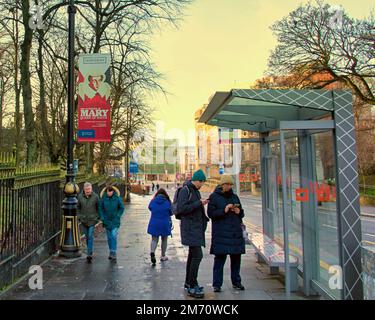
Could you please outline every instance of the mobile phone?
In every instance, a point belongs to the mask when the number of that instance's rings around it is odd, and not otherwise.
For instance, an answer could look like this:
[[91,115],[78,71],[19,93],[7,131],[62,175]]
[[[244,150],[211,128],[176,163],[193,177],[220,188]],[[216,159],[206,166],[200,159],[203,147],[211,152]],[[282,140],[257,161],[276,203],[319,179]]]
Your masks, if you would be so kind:
[[234,204],[234,207],[239,208],[240,206],[240,204]]

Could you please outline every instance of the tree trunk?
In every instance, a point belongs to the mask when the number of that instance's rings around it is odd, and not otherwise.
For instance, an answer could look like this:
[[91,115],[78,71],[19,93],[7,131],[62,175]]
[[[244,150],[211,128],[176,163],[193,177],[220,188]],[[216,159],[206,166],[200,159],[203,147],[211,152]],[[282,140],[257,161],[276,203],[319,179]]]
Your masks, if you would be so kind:
[[[21,147],[21,143],[20,140],[21,134],[22,120],[20,112],[20,85],[18,79],[18,72],[19,72],[18,68],[19,62],[18,58],[19,50],[19,39],[18,16],[18,10],[15,10],[14,16],[15,20],[13,21],[14,43],[14,67],[15,65],[14,74],[14,80],[15,102],[15,112],[14,116],[15,130],[15,143],[16,147],[15,152],[16,165],[20,164],[19,163],[19,155]],[[18,1],[15,3],[18,4]]]
[[105,173],[105,161],[100,160],[98,163],[98,172],[100,175],[104,175]]
[[16,149],[15,153],[16,163],[18,166],[19,162],[19,155],[21,147],[21,135],[22,119],[20,111],[20,92],[21,94],[20,87],[18,81],[18,48],[17,51],[17,55],[15,67],[16,65],[16,67],[14,79],[15,95],[15,113],[14,118],[16,135],[15,133],[15,141]]
[[43,53],[43,45],[44,31],[39,29],[39,36],[38,43],[39,41],[38,54],[38,64],[39,66],[37,70],[38,75],[39,79],[39,93],[40,99],[38,107],[40,116],[39,120],[41,125],[43,136],[43,141],[47,147],[49,158],[51,163],[57,164],[59,163],[58,158],[55,151],[55,147],[52,140],[53,133],[49,129],[49,124],[47,114],[47,108],[45,86],[45,82],[43,66],[44,66]]
[[[89,174],[93,173],[94,162],[95,162],[94,156],[94,152],[95,142],[86,142],[85,150],[86,166],[86,173]],[[93,53],[99,53],[101,37],[100,34],[100,30],[102,21],[101,21],[99,13],[100,7],[100,2],[101,1],[97,0],[95,1],[96,13],[96,21],[95,40],[95,44],[94,48]]]
[[30,16],[29,11],[29,0],[24,0],[22,3],[22,10],[24,30],[24,39],[21,48],[21,61],[20,65],[21,81],[25,127],[25,138],[27,146],[26,159],[26,164],[30,165],[36,162],[37,158],[37,147],[35,123],[32,107],[32,93],[30,77],[30,56],[32,43],[33,31],[28,25]]
[[4,103],[5,85],[3,80],[1,78],[0,81],[0,150],[3,144],[3,113]]
[[93,172],[93,143],[86,143],[85,146],[86,165],[86,173],[88,174],[92,174]]

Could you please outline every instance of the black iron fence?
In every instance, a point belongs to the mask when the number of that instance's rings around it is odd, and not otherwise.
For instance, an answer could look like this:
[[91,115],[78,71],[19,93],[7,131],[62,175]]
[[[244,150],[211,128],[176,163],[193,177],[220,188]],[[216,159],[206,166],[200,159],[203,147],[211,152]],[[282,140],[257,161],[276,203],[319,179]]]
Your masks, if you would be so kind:
[[[14,160],[11,156],[6,162],[0,156],[0,291],[28,272],[30,266],[40,264],[57,251],[61,226],[62,212],[61,208],[63,197],[62,188],[65,182],[59,167],[20,168],[16,168]],[[94,192],[99,193],[104,186],[106,180],[102,177],[86,177],[80,174],[76,180],[81,190],[86,179],[92,183]]]
[[41,262],[56,250],[55,239],[59,234],[61,219],[61,210],[62,194],[60,186],[60,169],[55,167],[23,168],[16,168],[14,161],[2,162],[0,169],[0,289],[10,284],[23,274],[27,273],[30,266]]

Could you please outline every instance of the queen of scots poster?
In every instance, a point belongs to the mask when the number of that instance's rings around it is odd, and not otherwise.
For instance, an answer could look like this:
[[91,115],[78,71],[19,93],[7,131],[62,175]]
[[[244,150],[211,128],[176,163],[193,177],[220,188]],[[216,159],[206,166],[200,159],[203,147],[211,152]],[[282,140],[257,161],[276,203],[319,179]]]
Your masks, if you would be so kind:
[[111,138],[110,135],[111,123],[110,96],[110,72],[109,68],[110,64],[110,54],[81,54],[79,58],[78,89],[78,142],[109,142]]

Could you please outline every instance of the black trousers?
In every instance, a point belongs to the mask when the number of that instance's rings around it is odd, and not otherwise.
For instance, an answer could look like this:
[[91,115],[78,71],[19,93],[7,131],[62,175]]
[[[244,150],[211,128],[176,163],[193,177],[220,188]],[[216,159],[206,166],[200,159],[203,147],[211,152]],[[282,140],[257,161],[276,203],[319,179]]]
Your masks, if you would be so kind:
[[[223,283],[223,267],[224,267],[227,256],[228,255],[215,255],[213,273],[213,287],[221,287]],[[231,264],[231,280],[233,285],[236,285],[241,284],[240,270],[241,260],[241,254],[232,254],[231,256],[230,254]]]
[[197,282],[199,268],[201,260],[202,260],[203,256],[202,248],[199,246],[189,246],[189,251],[186,268],[186,276],[185,283],[189,285],[190,287],[194,287],[198,285],[198,280]]

